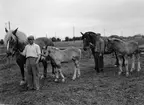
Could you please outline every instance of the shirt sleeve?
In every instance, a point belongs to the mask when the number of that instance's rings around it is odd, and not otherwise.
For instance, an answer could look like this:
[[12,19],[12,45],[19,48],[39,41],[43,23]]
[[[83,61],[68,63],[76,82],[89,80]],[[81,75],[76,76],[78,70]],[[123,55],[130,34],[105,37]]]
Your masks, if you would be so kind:
[[42,54],[41,53],[41,50],[39,45],[37,45],[36,50],[38,55]]

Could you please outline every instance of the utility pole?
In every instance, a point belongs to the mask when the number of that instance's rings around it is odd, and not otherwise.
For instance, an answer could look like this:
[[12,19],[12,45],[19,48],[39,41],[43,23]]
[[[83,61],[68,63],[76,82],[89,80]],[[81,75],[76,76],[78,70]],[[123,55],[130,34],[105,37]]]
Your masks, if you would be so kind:
[[9,31],[11,29],[10,25],[10,21],[8,23],[9,27]]
[[123,36],[123,31],[121,31],[121,36]]
[[75,27],[73,25],[73,40],[75,43]]
[[46,39],[47,37],[47,32],[46,34]]
[[103,30],[104,32],[104,37],[105,35],[105,29]]

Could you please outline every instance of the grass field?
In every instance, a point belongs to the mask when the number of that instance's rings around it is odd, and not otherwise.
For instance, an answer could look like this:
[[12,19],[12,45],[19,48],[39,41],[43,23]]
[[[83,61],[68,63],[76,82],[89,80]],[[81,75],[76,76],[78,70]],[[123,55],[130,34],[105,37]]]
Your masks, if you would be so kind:
[[[105,64],[104,73],[97,74],[95,70],[94,69],[94,63],[93,58],[90,59],[86,58],[81,60],[80,65],[81,73],[81,77],[76,79],[75,81],[72,81],[73,69],[73,64],[63,64],[63,72],[66,78],[66,82],[64,83],[60,82],[56,83],[55,84],[54,79],[51,74],[51,67],[49,64],[48,71],[48,77],[45,79],[41,80],[41,87],[42,87],[40,91],[24,91],[25,86],[19,86],[19,82],[21,79],[20,71],[17,65],[12,65],[11,69],[3,68],[0,71],[0,104],[21,105],[144,105],[144,70],[143,72],[144,64],[144,57],[142,54],[141,59],[141,64],[142,70],[138,73],[135,71],[128,77],[125,76],[125,72],[120,76],[118,76],[117,71],[118,73],[118,68],[113,66],[115,59],[110,55],[106,55],[105,54],[104,59]],[[66,43],[54,43],[57,45],[55,46],[64,47],[70,46],[74,43],[68,43],[64,42]],[[78,43],[82,43],[81,42],[77,42],[76,41],[77,45],[74,46],[82,46]],[[40,73],[42,73],[42,67],[40,63]]]

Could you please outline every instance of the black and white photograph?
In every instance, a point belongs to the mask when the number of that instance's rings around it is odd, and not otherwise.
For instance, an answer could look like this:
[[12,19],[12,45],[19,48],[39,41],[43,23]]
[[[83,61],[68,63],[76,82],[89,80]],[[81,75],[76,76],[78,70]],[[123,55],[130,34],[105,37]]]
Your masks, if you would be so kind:
[[0,105],[144,105],[144,10],[144,0],[0,0],[0,76]]

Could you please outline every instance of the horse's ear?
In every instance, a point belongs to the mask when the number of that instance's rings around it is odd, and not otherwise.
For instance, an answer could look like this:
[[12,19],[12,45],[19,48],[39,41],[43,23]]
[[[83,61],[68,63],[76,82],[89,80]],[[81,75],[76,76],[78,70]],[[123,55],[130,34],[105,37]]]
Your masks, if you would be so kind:
[[5,32],[8,33],[7,27],[6,29],[5,27]]
[[99,36],[101,36],[101,34],[99,33],[96,34]]
[[85,35],[81,32],[79,32],[83,35],[81,36]]
[[16,29],[12,32],[14,36],[15,35],[16,35],[18,28]]
[[108,42],[112,42],[111,43],[113,42],[112,38],[108,38]]

